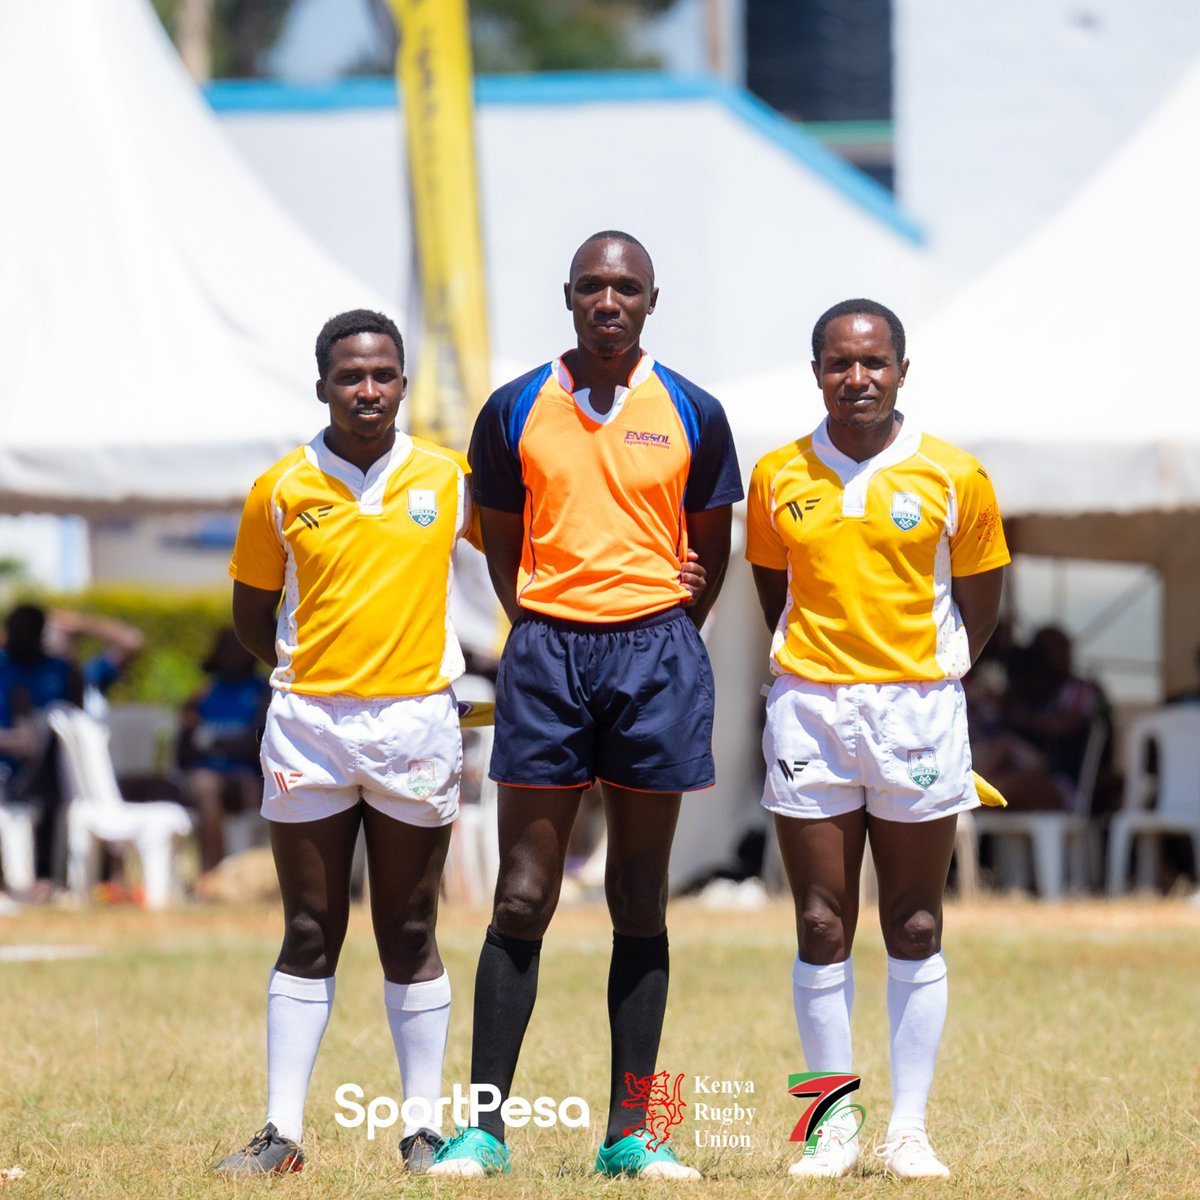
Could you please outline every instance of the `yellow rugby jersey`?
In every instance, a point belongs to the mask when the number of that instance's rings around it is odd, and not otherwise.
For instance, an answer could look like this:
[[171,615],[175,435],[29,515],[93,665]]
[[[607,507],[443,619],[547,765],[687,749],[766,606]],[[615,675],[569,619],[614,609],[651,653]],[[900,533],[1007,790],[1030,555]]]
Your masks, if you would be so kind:
[[283,591],[276,632],[278,663],[270,679],[274,688],[314,695],[343,695],[366,699],[426,695],[443,689],[465,668],[448,610],[453,548],[461,535],[479,547],[477,519],[470,501],[466,457],[398,431],[393,449],[364,473],[327,449],[322,433],[278,462],[256,481],[246,501],[229,571],[235,580],[258,589]]
[[772,642],[771,670],[823,683],[927,681],[960,678],[970,666],[967,635],[951,593],[952,576],[972,576],[1010,562],[993,486],[974,456],[919,431],[906,421],[894,443],[872,459],[858,464],[832,446],[824,421],[814,433],[766,455],[753,470],[748,501],[746,557],[752,564],[788,572],[788,600]]

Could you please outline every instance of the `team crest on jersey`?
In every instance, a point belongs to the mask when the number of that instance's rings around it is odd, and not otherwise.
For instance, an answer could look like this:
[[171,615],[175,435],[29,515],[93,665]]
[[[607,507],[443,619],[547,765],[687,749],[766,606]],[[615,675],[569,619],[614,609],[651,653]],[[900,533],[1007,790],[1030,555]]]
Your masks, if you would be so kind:
[[926,748],[908,751],[908,773],[913,782],[923,789],[929,788],[939,777],[939,770],[934,750]]
[[922,510],[919,498],[912,494],[898,491],[893,493],[891,512],[891,518],[896,526],[902,530],[907,531],[913,529],[921,520]]
[[419,489],[409,489],[407,494],[408,498],[408,511],[410,518],[423,528],[430,526],[436,518],[438,514],[436,495],[433,490]]
[[408,786],[413,796],[421,800],[427,799],[436,789],[436,765],[433,759],[411,760],[407,774]]

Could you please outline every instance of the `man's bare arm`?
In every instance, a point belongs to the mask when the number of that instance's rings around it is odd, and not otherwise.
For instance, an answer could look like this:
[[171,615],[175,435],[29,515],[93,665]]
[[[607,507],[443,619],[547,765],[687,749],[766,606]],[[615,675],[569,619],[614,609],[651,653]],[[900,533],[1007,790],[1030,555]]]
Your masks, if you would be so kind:
[[707,616],[718,596],[724,581],[730,553],[732,506],[727,505],[686,514],[689,547],[695,551],[707,575],[707,586],[687,610],[688,616],[698,628],[702,627]]
[[760,604],[768,629],[774,633],[786,604],[788,575],[786,570],[774,569],[752,564],[752,572]]
[[971,663],[975,662],[997,626],[999,615],[1004,572],[1002,567],[973,575],[952,577],[952,594],[967,633]]
[[483,547],[493,588],[510,623],[516,623],[521,611],[517,601],[517,580],[525,534],[523,515],[480,506],[479,510]]
[[276,614],[283,589],[271,591],[260,589],[235,581],[233,587],[232,613],[234,629],[242,645],[271,669],[277,665],[276,636]]

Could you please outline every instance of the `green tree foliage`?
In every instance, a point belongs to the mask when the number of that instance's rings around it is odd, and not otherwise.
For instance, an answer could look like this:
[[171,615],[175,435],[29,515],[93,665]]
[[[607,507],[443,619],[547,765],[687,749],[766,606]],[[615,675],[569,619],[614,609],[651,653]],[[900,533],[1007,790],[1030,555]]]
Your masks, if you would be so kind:
[[[276,42],[295,0],[211,0],[211,38],[212,72],[214,77],[251,78],[262,74],[261,64],[264,53]],[[171,37],[175,39],[181,0],[152,0],[155,9]]]
[[670,8],[672,0],[471,0],[471,24],[475,71],[480,74],[548,71],[647,68],[661,65],[656,57],[635,52],[629,42],[637,18]]
[[[630,41],[638,20],[669,9],[675,0],[469,0],[475,72],[492,73],[650,68],[660,65],[654,56],[637,53]],[[212,0],[212,72],[215,77],[258,77],[262,72],[263,55],[279,38],[295,0]],[[379,52],[350,67],[350,73],[388,71],[391,48],[386,42],[387,8],[377,0],[357,0],[370,8],[381,29]],[[170,36],[175,37],[182,0],[151,0]]]

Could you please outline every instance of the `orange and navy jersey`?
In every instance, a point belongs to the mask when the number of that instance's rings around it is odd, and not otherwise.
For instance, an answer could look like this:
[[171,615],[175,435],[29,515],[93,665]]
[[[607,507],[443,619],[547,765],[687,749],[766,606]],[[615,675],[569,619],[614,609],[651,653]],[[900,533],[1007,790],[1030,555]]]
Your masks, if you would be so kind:
[[765,456],[752,471],[748,504],[746,557],[752,564],[788,573],[788,598],[771,646],[772,670],[821,683],[912,682],[960,678],[970,666],[966,631],[952,596],[952,579],[996,569],[1010,561],[993,487],[978,461],[968,453],[918,431],[906,420],[893,444],[861,464],[843,454],[830,442],[824,421],[815,432]]
[[678,578],[687,547],[686,514],[733,504],[743,496],[734,446],[725,413],[716,399],[644,354],[607,413],[596,413],[585,388],[578,391],[560,358],[502,387],[491,396],[475,424],[470,451],[474,497],[480,506],[524,515],[525,534],[517,587],[517,602],[527,610],[572,621],[610,623],[644,617],[680,604],[689,595]]
[[460,535],[479,546],[478,521],[470,499],[467,462],[462,455],[397,431],[394,448],[364,473],[328,450],[322,433],[278,462],[254,483],[245,506],[229,571],[235,580],[265,591],[283,591],[276,633],[277,664],[270,681],[276,689],[320,696],[338,695],[368,699],[427,695],[442,690],[465,669],[448,609],[453,550]]

